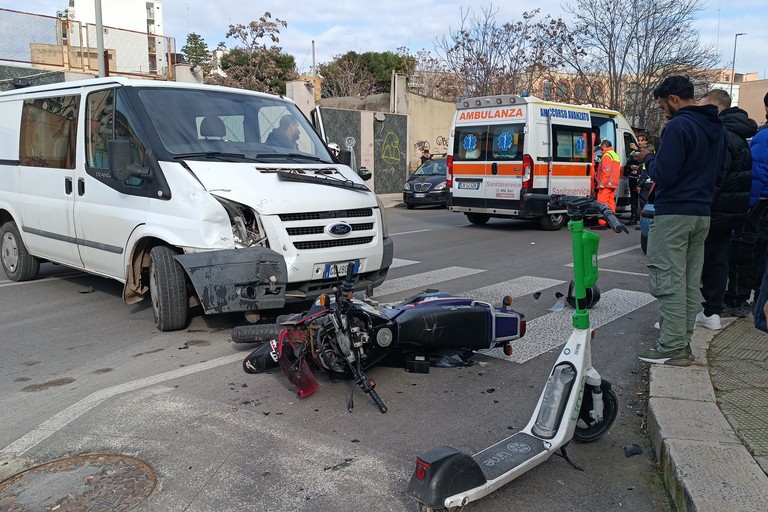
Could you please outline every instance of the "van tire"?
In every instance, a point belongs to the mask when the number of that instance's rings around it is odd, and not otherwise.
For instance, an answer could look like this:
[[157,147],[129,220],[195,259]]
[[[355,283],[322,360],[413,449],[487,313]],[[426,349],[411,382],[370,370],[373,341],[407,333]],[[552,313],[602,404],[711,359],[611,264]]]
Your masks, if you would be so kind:
[[260,324],[256,325],[246,325],[234,327],[232,331],[232,340],[236,343],[257,343],[266,342],[277,339],[282,329],[281,325],[273,324]]
[[150,256],[150,295],[156,327],[161,331],[172,331],[181,329],[186,326],[188,318],[187,298],[185,273],[182,267],[174,258],[174,252],[167,246],[156,246],[151,249]]
[[478,225],[484,225],[490,220],[490,216],[485,214],[471,213],[464,213],[471,224]]
[[563,213],[558,213],[556,214],[549,214],[541,217],[540,221],[540,225],[543,230],[548,231],[555,231],[559,230],[567,224],[568,218],[567,214]]
[[38,275],[40,263],[38,259],[29,253],[21,237],[16,223],[11,221],[3,224],[0,230],[0,257],[3,269],[10,280],[19,282],[33,279]]

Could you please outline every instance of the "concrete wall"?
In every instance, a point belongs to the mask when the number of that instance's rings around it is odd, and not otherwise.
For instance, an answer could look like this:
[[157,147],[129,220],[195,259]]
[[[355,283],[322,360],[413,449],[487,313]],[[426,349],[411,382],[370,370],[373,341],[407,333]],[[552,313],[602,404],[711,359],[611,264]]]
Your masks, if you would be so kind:
[[302,112],[309,118],[311,111],[315,106],[315,88],[313,83],[309,81],[295,80],[286,83],[286,96],[294,101]]
[[768,80],[755,80],[757,81],[744,82],[739,84],[740,88],[740,96],[739,107],[748,112],[750,118],[754,119],[760,126],[766,123],[766,114],[763,99],[768,91]]
[[409,170],[413,171],[420,163],[420,157],[424,149],[429,149],[432,154],[447,153],[447,145],[455,112],[455,103],[436,100],[409,92],[408,96],[409,116],[409,149],[408,154]]

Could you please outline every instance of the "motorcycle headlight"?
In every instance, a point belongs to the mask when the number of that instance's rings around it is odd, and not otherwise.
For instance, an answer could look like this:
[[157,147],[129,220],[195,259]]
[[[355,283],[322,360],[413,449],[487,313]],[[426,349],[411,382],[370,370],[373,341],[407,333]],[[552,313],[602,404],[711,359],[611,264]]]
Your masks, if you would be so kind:
[[385,211],[384,206],[382,202],[378,196],[376,196],[376,200],[379,208],[381,219],[382,230],[382,234],[383,238],[388,238],[388,230]]
[[435,186],[434,190],[437,191],[444,190],[446,187],[446,182],[442,182]]
[[410,183],[406,182],[403,187],[403,190],[408,191],[410,191],[411,190]]

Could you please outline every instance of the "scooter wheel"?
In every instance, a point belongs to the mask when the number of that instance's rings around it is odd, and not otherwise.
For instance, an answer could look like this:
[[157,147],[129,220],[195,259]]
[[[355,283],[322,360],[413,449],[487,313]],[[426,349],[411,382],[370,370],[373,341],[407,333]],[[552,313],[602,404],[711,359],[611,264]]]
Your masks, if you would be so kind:
[[424,504],[420,502],[417,502],[417,512],[461,512],[464,507],[439,508],[434,508],[428,507]]
[[618,399],[609,382],[603,380],[601,384],[601,388],[603,395],[603,421],[599,423],[590,424],[591,420],[589,412],[592,408],[592,397],[589,389],[585,389],[584,396],[579,414],[579,423],[587,424],[587,427],[581,427],[577,424],[574,433],[573,439],[577,442],[583,443],[596,441],[608,432],[616,418],[618,413]]
[[281,330],[281,326],[274,324],[258,324],[254,325],[246,325],[233,328],[232,333],[232,340],[236,343],[255,343],[266,342],[278,338]]

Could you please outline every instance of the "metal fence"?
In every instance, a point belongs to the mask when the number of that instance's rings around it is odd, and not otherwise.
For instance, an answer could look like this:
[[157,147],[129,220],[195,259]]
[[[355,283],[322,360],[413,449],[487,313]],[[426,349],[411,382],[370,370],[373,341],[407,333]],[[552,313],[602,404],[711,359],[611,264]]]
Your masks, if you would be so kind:
[[[14,62],[27,64],[36,69],[51,69],[98,74],[98,57],[95,25],[82,23],[71,19],[40,15],[4,9],[0,9],[0,62]],[[103,26],[105,67],[108,74],[154,78],[173,79],[173,60],[175,53],[175,38]]]

